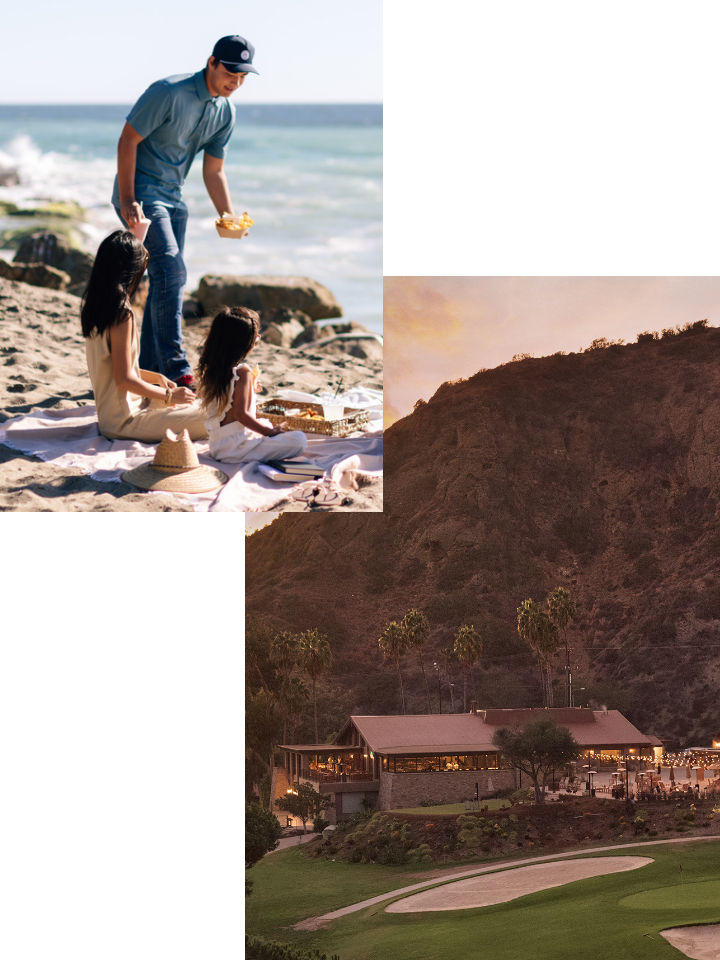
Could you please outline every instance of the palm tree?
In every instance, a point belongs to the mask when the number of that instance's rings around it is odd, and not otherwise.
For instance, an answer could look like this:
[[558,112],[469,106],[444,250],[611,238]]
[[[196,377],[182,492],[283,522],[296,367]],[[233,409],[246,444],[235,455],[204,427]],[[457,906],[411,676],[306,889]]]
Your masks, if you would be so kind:
[[556,626],[544,610],[539,622],[538,649],[545,671],[545,682],[547,694],[547,706],[552,708],[554,704],[554,695],[552,675],[552,659],[559,645],[559,634]]
[[288,723],[293,723],[293,732],[296,727],[305,705],[309,699],[309,692],[303,680],[298,677],[284,677],[278,691],[277,698],[280,712],[283,722],[283,743],[287,743],[287,729]]
[[270,645],[270,655],[276,670],[284,678],[290,677],[294,667],[298,665],[299,651],[299,638],[287,631],[283,631],[273,636]]
[[422,647],[428,639],[430,634],[430,627],[428,619],[422,612],[412,607],[405,615],[401,623],[409,647],[417,649],[420,660],[421,668],[426,688],[428,704],[428,713],[432,713],[432,709],[428,681],[424,669],[424,664],[422,656]]
[[[446,672],[446,679],[450,690],[451,704],[451,710],[454,714],[454,700],[453,689],[454,685],[451,681],[449,674],[449,666],[450,662],[456,662],[457,659],[454,648],[449,646],[440,649],[439,654],[443,661]],[[442,712],[441,703],[440,705],[440,712]]]
[[317,715],[316,690],[316,680],[320,675],[328,670],[332,662],[332,656],[328,640],[315,629],[311,629],[302,634],[299,639],[299,661],[307,675],[311,678],[314,710],[315,736],[315,743],[319,742]]
[[[455,655],[462,667],[464,676],[463,691],[463,710],[467,713],[466,696],[466,688],[468,675],[472,678],[472,667],[482,654],[483,644],[482,640],[472,625],[464,625],[459,630],[454,642],[454,649]],[[474,680],[473,682],[473,693],[475,697]]]
[[577,612],[575,603],[572,599],[570,593],[559,586],[548,599],[547,602],[549,615],[556,627],[562,630],[566,648],[567,707],[573,707],[569,651],[567,636],[567,627],[570,621],[575,618]]
[[546,609],[531,599],[522,602],[521,606],[517,608],[518,618],[518,633],[530,646],[538,657],[544,707],[553,707],[553,694],[551,670],[551,659],[557,648],[559,641],[557,628],[551,619]]
[[391,621],[386,627],[378,642],[384,658],[391,660],[395,663],[398,673],[401,695],[402,711],[405,715],[405,707],[404,692],[400,667],[400,661],[408,649],[408,640],[404,630],[396,621]]

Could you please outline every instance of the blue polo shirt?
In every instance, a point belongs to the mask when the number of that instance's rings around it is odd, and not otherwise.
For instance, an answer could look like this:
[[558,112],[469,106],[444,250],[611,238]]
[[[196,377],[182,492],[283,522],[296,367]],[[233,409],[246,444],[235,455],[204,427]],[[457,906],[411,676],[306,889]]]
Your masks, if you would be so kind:
[[[228,98],[211,96],[206,84],[203,70],[193,74],[176,75],[153,83],[136,102],[126,120],[143,139],[138,145],[135,181],[135,199],[142,202],[159,201],[172,207],[182,203],[181,189],[197,152],[202,150],[214,157],[224,159],[235,120],[235,109]],[[118,179],[116,174],[112,199],[113,204],[120,206]]]

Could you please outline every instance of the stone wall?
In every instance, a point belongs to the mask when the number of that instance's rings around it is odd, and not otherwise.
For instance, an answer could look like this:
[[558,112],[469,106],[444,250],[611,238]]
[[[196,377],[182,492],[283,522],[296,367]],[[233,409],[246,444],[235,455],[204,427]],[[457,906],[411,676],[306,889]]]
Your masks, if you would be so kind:
[[[479,784],[479,799],[490,795],[497,789],[517,788],[517,776],[515,771],[511,769],[502,770],[464,771],[400,774],[385,772],[381,774],[378,809],[398,809],[417,806],[422,801],[431,801],[436,804],[461,802],[475,798],[475,784]],[[488,779],[492,780],[492,790],[488,790]]]
[[[321,785],[313,783],[313,787],[322,793],[330,795],[334,805],[323,812],[322,816],[332,824],[336,824],[352,816],[344,807],[349,806],[354,807],[358,806],[358,797],[364,798],[377,807],[378,787],[378,781],[362,781],[360,782],[347,782],[325,783]],[[343,804],[343,797],[347,794],[353,797],[349,804]]]

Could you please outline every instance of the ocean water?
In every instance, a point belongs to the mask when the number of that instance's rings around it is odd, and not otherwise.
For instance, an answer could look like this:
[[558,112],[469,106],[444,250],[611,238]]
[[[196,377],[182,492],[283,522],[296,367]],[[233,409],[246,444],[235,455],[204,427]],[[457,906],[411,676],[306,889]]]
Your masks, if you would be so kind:
[[[219,239],[214,226],[215,213],[201,179],[202,157],[197,158],[183,190],[190,213],[185,251],[191,291],[205,273],[306,275],[327,285],[344,307],[345,318],[357,320],[377,332],[382,332],[382,105],[249,105],[236,103],[237,118],[225,166],[236,212],[247,210],[256,223],[248,237],[239,241]],[[116,168],[116,145],[129,105],[38,106],[0,105],[0,167],[17,168],[21,179],[20,185],[0,188],[0,198],[20,203],[57,199],[78,201],[89,212],[83,238],[89,250],[94,250],[102,238],[120,225],[109,201]]]

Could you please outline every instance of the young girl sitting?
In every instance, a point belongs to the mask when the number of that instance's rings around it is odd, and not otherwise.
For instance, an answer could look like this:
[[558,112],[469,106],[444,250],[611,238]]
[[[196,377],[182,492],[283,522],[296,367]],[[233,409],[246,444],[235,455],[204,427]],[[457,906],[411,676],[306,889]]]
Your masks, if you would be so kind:
[[257,419],[255,394],[260,385],[254,381],[250,367],[243,362],[259,341],[260,320],[255,311],[242,307],[224,307],[215,315],[201,354],[196,374],[201,402],[209,417],[205,422],[210,444],[209,454],[216,460],[227,462],[265,461],[293,457],[303,453],[307,443],[306,435],[300,431],[284,432],[281,427],[275,428],[267,419]]

